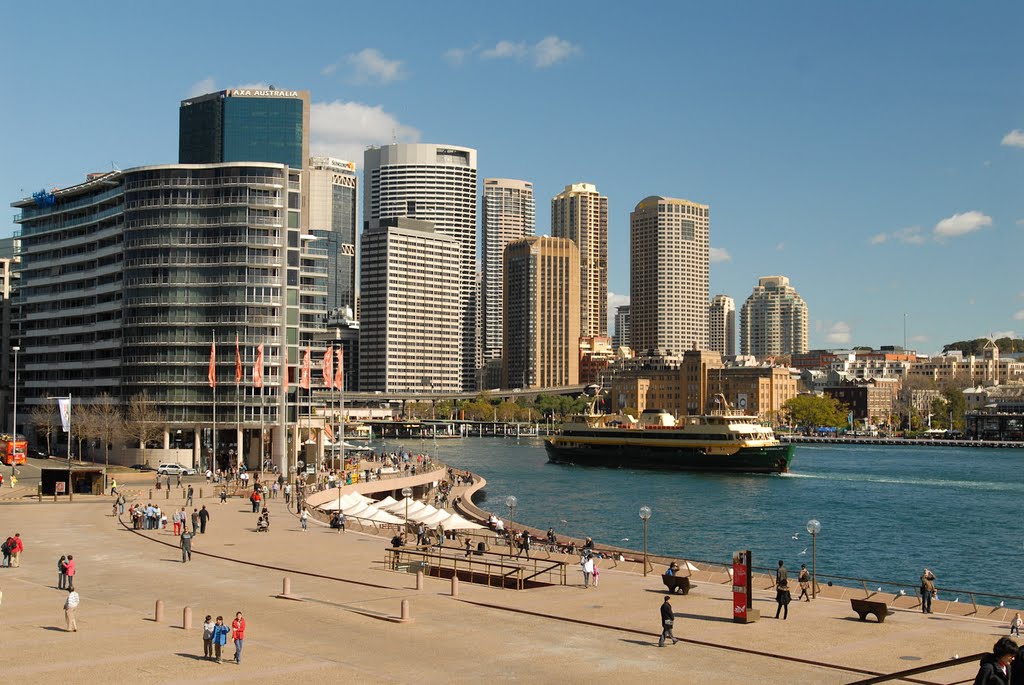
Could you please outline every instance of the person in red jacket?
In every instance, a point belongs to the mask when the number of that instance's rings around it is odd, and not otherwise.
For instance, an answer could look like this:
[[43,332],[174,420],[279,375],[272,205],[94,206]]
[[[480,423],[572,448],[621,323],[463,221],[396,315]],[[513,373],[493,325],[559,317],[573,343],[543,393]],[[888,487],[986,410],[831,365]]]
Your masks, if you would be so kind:
[[74,587],[76,568],[75,562],[72,555],[68,555],[67,558],[66,565],[67,585],[69,589],[73,589]]
[[246,623],[241,612],[237,612],[235,618],[232,622],[232,637],[235,647],[235,653],[234,657],[236,664],[240,664],[243,647],[244,635],[246,627]]
[[24,545],[19,533],[16,533],[14,537],[13,544],[11,565],[14,567],[20,567],[20,556],[24,549]]

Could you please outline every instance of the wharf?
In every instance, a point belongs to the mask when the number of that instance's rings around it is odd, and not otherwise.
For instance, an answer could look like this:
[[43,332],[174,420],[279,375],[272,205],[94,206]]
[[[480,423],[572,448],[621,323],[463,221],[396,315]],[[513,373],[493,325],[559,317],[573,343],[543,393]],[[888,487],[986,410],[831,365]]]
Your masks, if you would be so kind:
[[827,437],[778,434],[779,442],[797,444],[850,444],[900,446],[950,447],[971,448],[1010,448],[1019,449],[1024,448],[1024,442],[1016,441],[966,440],[921,438],[885,438],[861,436],[851,437]]

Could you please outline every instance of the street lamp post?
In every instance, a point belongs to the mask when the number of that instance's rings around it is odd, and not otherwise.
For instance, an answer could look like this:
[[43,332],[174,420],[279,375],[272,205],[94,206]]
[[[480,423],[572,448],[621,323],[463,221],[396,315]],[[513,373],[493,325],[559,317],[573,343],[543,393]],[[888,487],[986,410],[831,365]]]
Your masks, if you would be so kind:
[[507,532],[510,554],[512,551],[512,530],[515,511],[518,501],[516,497],[510,494],[505,500],[505,504],[509,511],[509,528]]
[[14,374],[13,397],[13,422],[12,433],[16,446],[18,437],[17,430],[17,406],[18,384],[18,354],[20,350],[20,346],[13,346],[12,349],[14,353]]
[[817,519],[812,519],[807,522],[806,527],[807,531],[811,534],[812,538],[812,598],[816,598],[817,585],[816,578],[816,537],[821,529],[821,524]]
[[405,531],[408,532],[408,510],[409,498],[413,495],[413,491],[410,487],[405,487],[401,490],[405,503]]
[[644,565],[643,575],[647,577],[648,571],[647,535],[648,522],[652,515],[652,509],[648,506],[645,505],[640,507],[639,511],[639,515],[643,522],[643,543]]

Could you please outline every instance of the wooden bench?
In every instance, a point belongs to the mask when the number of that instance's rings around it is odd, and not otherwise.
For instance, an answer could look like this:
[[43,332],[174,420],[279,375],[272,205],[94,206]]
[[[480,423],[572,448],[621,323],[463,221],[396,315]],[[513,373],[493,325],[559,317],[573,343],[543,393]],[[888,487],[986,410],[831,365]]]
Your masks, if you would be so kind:
[[662,575],[662,579],[664,584],[670,593],[674,593],[677,589],[681,590],[681,594],[687,595],[690,590],[691,586],[689,577],[685,576]]
[[864,599],[850,598],[852,609],[858,614],[861,621],[866,621],[867,614],[873,614],[879,623],[883,623],[889,612],[888,606],[885,602],[868,600]]

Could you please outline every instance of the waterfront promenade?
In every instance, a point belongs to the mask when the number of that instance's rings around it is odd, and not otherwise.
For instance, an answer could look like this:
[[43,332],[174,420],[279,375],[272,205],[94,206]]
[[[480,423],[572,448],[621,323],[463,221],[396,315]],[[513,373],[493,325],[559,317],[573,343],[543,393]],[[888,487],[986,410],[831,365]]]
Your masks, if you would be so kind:
[[[788,622],[766,618],[752,625],[733,624],[728,585],[700,582],[690,595],[673,597],[678,645],[657,649],[658,611],[663,595],[660,577],[602,566],[600,588],[552,587],[516,592],[461,583],[459,598],[450,597],[451,582],[428,578],[419,592],[413,575],[384,570],[386,539],[355,533],[338,534],[317,524],[304,534],[281,500],[271,501],[272,529],[269,534],[254,533],[255,516],[240,497],[222,506],[211,497],[197,502],[213,512],[207,535],[196,538],[192,563],[183,564],[171,532],[137,534],[119,526],[106,499],[67,503],[3,503],[0,507],[4,535],[20,531],[27,544],[21,569],[0,569],[0,623],[4,630],[7,677],[37,683],[148,682],[311,682],[589,682],[612,679],[616,682],[847,683],[866,677],[865,672],[890,672],[989,649],[1005,628],[1002,622],[899,610],[881,625],[856,621],[847,600],[821,599],[813,603],[792,603]],[[200,624],[207,613],[231,618],[240,609],[249,623],[242,666],[203,662]],[[68,552],[78,561],[79,633],[63,633],[63,592],[56,589],[55,560]],[[954,683],[974,675],[974,666],[963,666],[919,678],[922,682]],[[773,594],[761,588],[754,604],[765,614],[774,614]],[[284,575],[290,576],[296,601],[276,598]],[[395,623],[402,599],[410,600],[412,623]],[[182,607],[193,607],[193,631],[180,629]],[[165,619],[152,621],[155,599],[165,601]],[[786,657],[811,660],[823,665],[795,662]]]

